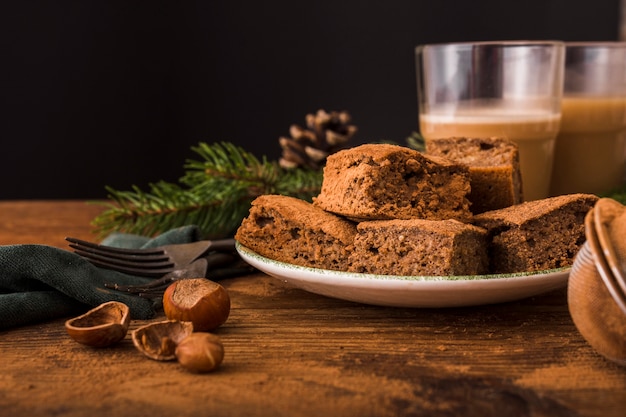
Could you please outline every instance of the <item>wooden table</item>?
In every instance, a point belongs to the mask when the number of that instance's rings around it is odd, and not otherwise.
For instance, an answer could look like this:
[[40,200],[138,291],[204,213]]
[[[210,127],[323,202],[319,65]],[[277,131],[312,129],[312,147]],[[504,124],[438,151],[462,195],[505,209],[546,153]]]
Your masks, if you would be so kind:
[[[286,286],[281,281],[260,274],[223,281],[233,300],[229,321],[216,332],[223,338],[227,357],[216,373],[198,375],[187,373],[174,362],[158,362],[146,358],[134,348],[129,335],[117,346],[96,350],[79,345],[67,336],[61,319],[0,332],[0,415],[9,416],[61,415],[66,416],[317,416],[626,416],[626,370],[599,356],[578,333],[568,313],[565,289],[517,302],[468,308],[418,309],[376,307],[322,297]],[[41,243],[65,248],[65,235],[94,239],[90,222],[103,207],[80,202],[0,202],[0,244]],[[132,322],[132,330],[146,322]]]

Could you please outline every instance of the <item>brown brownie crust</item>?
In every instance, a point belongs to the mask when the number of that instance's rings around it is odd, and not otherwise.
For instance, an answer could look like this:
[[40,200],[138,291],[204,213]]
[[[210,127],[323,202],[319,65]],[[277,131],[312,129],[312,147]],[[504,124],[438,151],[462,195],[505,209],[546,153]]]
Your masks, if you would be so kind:
[[327,211],[356,220],[407,219],[415,218],[434,219],[457,219],[466,222],[471,216],[467,197],[470,191],[469,169],[465,166],[440,157],[426,155],[406,147],[386,144],[366,144],[338,152],[328,157],[324,172],[324,176],[320,194],[314,200],[313,204]]
[[259,254],[268,258],[296,265],[335,270],[348,270],[348,256],[353,246],[353,239],[356,233],[356,227],[354,223],[322,210],[303,200],[287,196],[273,195],[263,195],[253,201],[249,214],[242,222],[235,235],[235,239],[248,248]]
[[585,241],[584,218],[586,214],[598,200],[598,196],[587,194],[571,194],[527,202],[506,208],[483,213],[474,217],[473,223],[488,230],[490,270],[495,273],[505,273],[544,270],[563,267],[572,265],[574,256]]
[[501,138],[475,138],[456,137],[452,138],[435,139],[426,141],[426,153],[448,158],[456,162],[469,166],[471,190],[469,197],[471,204],[471,210],[475,215],[483,212],[503,208],[523,202],[522,181],[519,159],[519,152],[518,147],[514,142]]
[[418,219],[406,220],[368,221],[359,223],[357,227],[358,232],[355,238],[355,248],[350,258],[350,271],[362,273],[420,276],[474,275],[487,273],[488,265],[486,239],[487,232],[483,229],[454,220],[443,220],[439,221]]

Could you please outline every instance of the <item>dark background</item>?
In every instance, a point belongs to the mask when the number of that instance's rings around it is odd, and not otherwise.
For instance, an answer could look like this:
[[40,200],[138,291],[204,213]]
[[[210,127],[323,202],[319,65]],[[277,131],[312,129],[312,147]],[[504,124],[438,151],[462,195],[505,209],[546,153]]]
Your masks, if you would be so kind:
[[425,0],[244,1],[240,0],[175,1],[171,0],[131,1],[10,0],[0,4],[0,136],[2,143],[0,166],[0,199],[67,198],[106,198],[105,184],[124,191],[135,184],[142,188],[158,180],[177,181],[187,159],[199,159],[190,149],[200,142],[229,141],[260,156],[276,159],[281,155],[277,139],[294,123],[303,124],[305,114],[321,109],[350,111],[360,132],[351,144],[387,139],[402,142],[417,128],[414,51],[417,44],[451,41],[520,39],[617,40],[620,18],[619,0],[588,1],[578,0],[471,1]]

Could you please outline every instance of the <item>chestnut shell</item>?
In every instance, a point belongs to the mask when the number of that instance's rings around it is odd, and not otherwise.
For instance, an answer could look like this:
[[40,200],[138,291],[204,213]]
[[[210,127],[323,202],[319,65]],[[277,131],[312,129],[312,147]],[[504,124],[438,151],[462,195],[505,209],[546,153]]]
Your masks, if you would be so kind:
[[130,322],[130,309],[126,304],[115,301],[111,301],[102,304],[92,309],[80,316],[70,319],[65,322],[65,328],[70,337],[81,344],[94,347],[106,347],[118,342],[126,336]]
[[176,359],[175,350],[179,343],[194,331],[192,322],[183,322],[176,320],[166,320],[148,324],[138,328],[131,333],[133,343],[137,349],[149,358],[160,361],[168,361]]

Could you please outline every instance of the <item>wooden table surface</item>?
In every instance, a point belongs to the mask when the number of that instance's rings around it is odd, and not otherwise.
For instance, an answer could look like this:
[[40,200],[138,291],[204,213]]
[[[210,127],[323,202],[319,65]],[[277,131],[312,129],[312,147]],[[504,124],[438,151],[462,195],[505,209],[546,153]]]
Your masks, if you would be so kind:
[[[568,313],[565,289],[516,302],[467,308],[433,309],[384,308],[327,298],[288,287],[279,280],[260,274],[223,281],[232,299],[232,312],[226,324],[215,332],[221,336],[226,350],[225,360],[218,372],[201,375],[187,373],[175,362],[158,362],[146,358],[134,348],[129,335],[116,346],[96,350],[77,344],[64,333],[64,319],[0,331],[0,415],[5,416],[228,416],[615,416],[626,416],[626,370],[596,354],[578,333]],[[7,202],[0,202],[0,244],[39,243],[66,248],[65,235],[94,239],[90,222],[103,207],[78,201],[57,201]],[[131,330],[147,322],[133,321]]]

